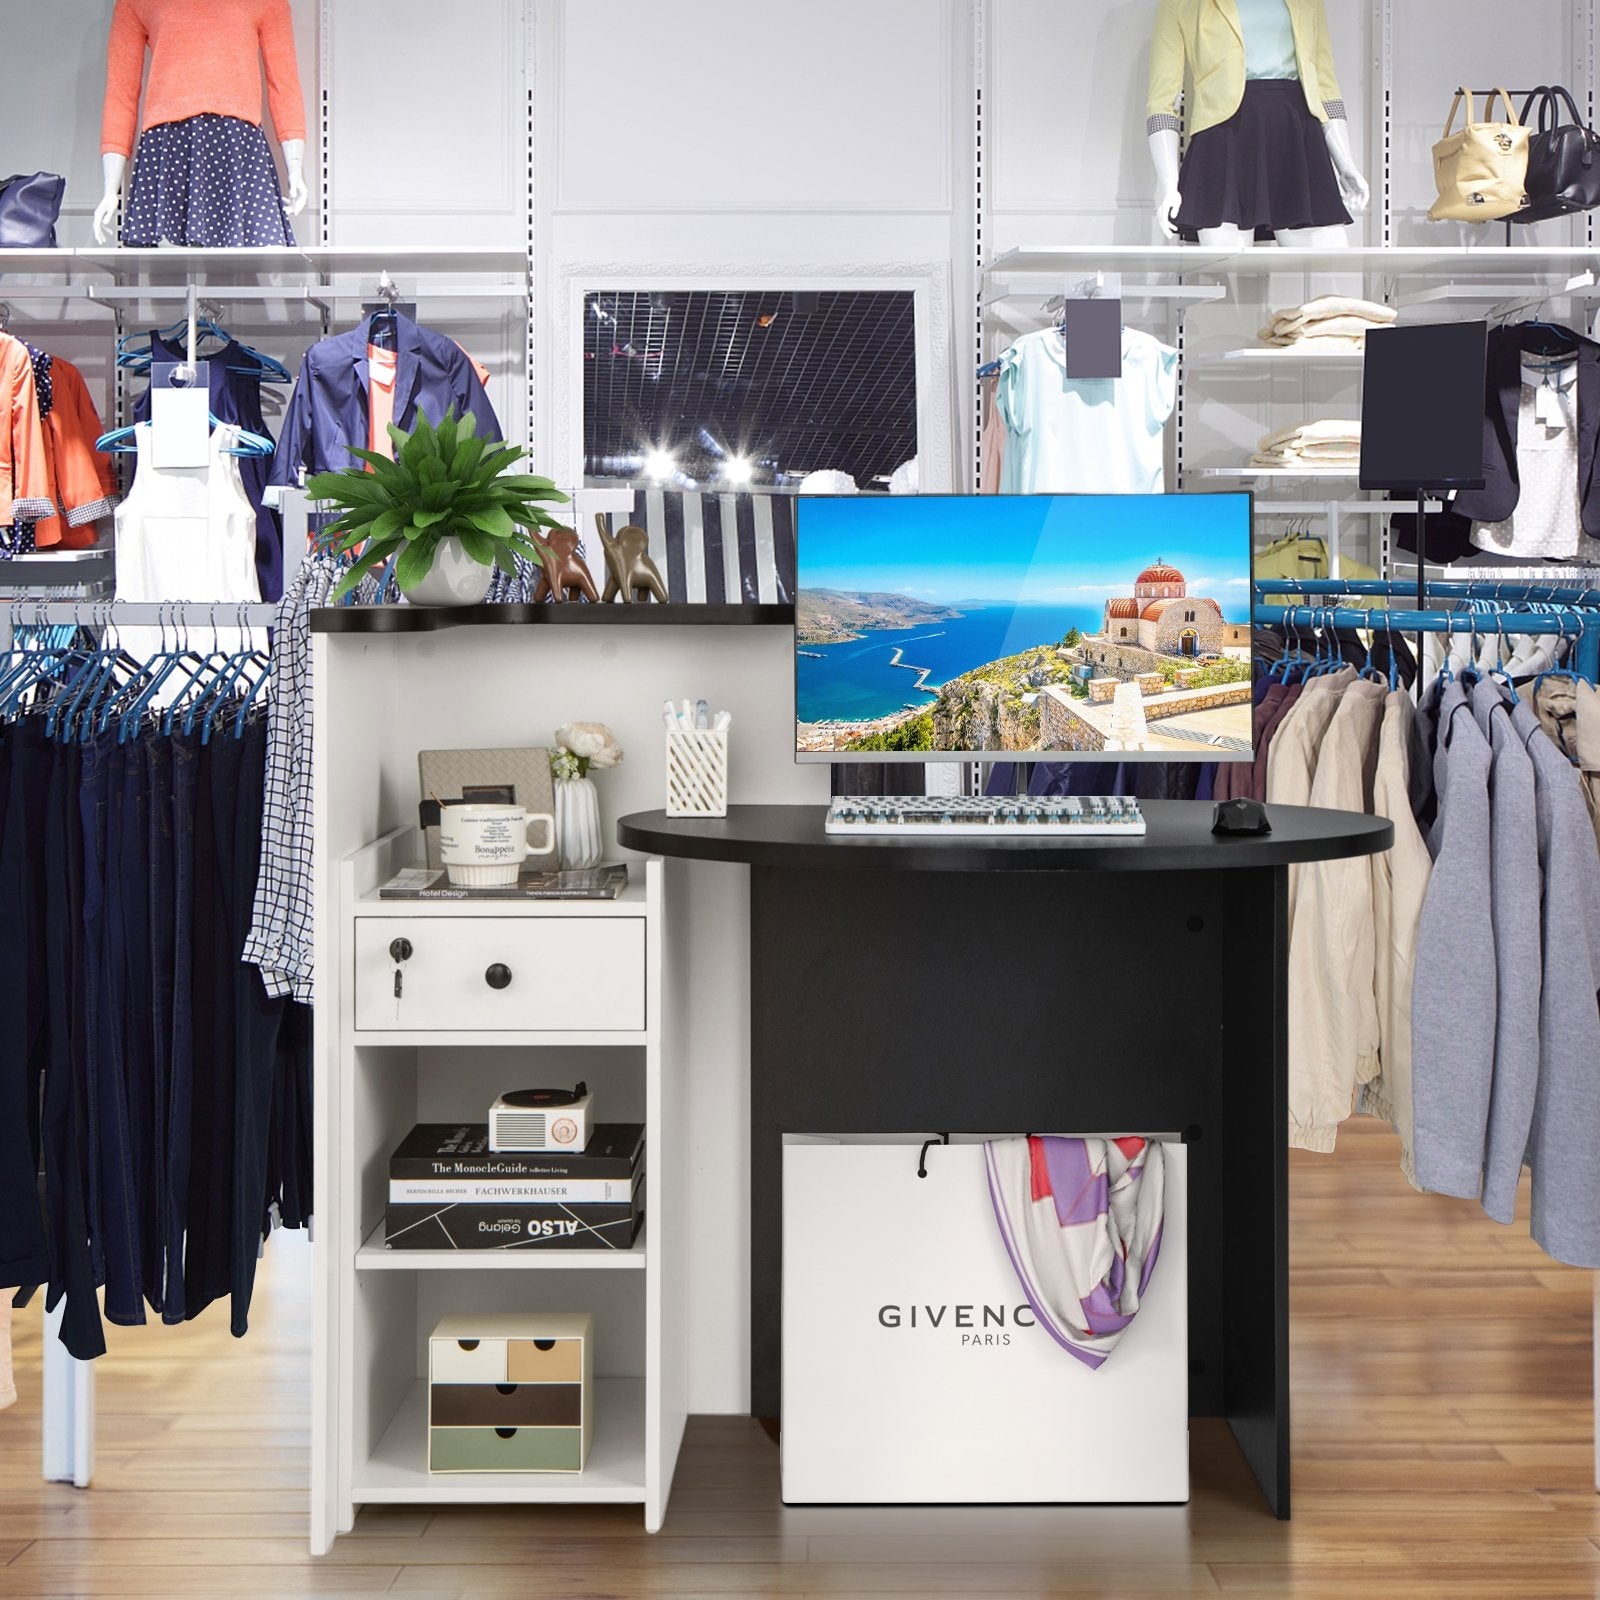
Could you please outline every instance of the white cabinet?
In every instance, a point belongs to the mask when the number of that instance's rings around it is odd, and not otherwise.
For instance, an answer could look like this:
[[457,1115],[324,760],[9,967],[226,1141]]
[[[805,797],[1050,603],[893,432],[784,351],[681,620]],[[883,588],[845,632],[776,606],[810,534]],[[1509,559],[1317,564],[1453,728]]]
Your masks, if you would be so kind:
[[[382,900],[377,887],[422,854],[416,830],[407,826],[321,866],[318,935],[316,1156],[318,1164],[316,1357],[313,1375],[312,1551],[325,1554],[362,1505],[637,1503],[650,1532],[661,1527],[685,1420],[686,1293],[682,1274],[682,1096],[663,1042],[663,864],[636,861],[617,901]],[[630,1248],[388,1249],[384,1226],[390,1154],[416,1122],[485,1122],[492,1099],[507,1089],[571,1084],[588,1081],[605,1122],[644,1122],[643,1224]],[[591,1442],[581,1470],[506,1470],[429,1471],[429,1337],[444,1317],[468,1317],[489,1332],[471,1348],[457,1341],[433,1348],[432,1381],[494,1385],[529,1363],[493,1331],[508,1318],[592,1316],[592,1408],[585,1402]],[[318,742],[334,809],[366,803],[371,767],[340,741]]]
[[[537,916],[538,902],[517,913],[488,916],[359,916],[355,922],[355,1026],[358,1031],[538,1032],[641,1031],[646,1027],[646,921],[640,916]],[[506,902],[478,902],[502,909]]]

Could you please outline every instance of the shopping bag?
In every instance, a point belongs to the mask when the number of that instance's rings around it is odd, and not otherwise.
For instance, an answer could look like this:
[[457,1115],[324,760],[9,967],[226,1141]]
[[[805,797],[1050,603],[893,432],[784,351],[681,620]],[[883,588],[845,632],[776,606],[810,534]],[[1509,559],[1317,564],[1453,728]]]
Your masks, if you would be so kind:
[[1188,1500],[1187,1389],[1186,1147],[1164,1145],[1166,1201],[1160,1253],[1136,1317],[1103,1365],[1092,1370],[1038,1326],[1001,1239],[990,1202],[982,1143],[975,1139],[930,1147],[919,1179],[919,1135],[843,1142],[790,1138],[784,1145],[782,1421],[782,1495],[788,1503],[1177,1502]]

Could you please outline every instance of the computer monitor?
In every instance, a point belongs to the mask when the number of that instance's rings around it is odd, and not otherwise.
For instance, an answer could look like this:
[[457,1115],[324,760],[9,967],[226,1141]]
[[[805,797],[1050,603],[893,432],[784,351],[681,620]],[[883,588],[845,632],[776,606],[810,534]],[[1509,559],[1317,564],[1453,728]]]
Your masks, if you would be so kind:
[[1250,620],[1252,501],[1246,492],[1163,496],[888,496],[802,497],[798,505],[795,651],[797,759],[804,761],[1048,760],[1212,761],[1253,759]]

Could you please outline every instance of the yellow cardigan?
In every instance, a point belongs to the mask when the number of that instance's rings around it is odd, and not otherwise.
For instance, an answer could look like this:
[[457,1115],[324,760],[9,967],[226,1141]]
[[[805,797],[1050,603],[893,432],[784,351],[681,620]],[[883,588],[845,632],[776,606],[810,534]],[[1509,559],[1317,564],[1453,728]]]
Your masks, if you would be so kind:
[[[1245,54],[1243,33],[1235,0],[1160,0],[1151,52],[1147,132],[1181,128],[1174,111],[1184,88],[1186,63],[1195,85],[1187,109],[1190,136],[1228,120],[1238,112],[1245,89]],[[1333,63],[1323,0],[1286,0],[1292,24],[1299,77],[1310,111],[1321,122],[1346,116]]]

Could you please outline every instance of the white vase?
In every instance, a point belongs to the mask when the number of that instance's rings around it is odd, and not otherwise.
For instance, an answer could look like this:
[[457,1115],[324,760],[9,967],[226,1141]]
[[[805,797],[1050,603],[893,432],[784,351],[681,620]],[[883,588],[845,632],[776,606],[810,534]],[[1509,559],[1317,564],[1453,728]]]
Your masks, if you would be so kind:
[[481,603],[490,585],[494,568],[474,561],[467,553],[458,539],[447,537],[439,541],[432,567],[420,582],[408,592],[408,598],[413,604],[443,606],[469,605]]
[[588,777],[556,780],[554,784],[557,845],[561,869],[581,869],[598,865],[602,858],[603,848],[597,788]]

